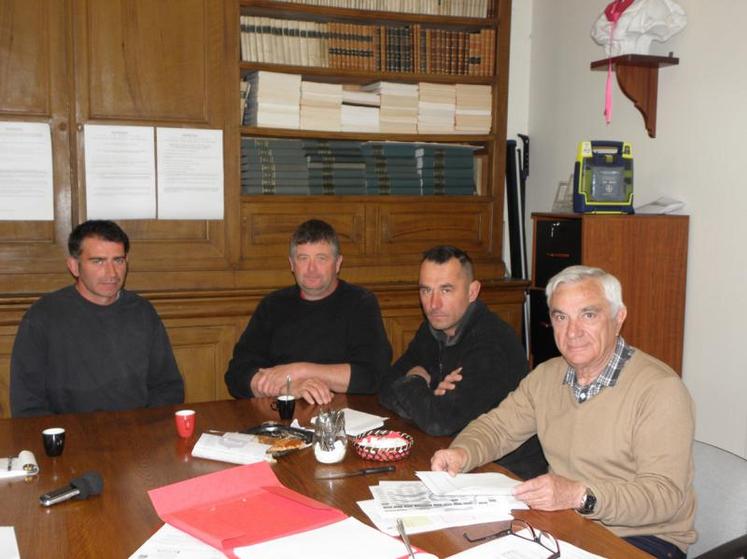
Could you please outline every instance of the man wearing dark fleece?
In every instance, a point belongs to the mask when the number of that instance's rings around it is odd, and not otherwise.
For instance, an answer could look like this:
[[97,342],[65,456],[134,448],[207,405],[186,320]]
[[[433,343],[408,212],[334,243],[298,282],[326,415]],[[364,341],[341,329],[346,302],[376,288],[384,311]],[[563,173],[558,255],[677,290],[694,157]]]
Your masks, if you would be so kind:
[[79,224],[69,236],[67,267],[76,280],[75,284],[44,296],[31,306],[21,321],[12,353],[10,390],[11,410],[14,417],[95,411],[100,410],[111,411],[183,403],[184,387],[166,331],[153,306],[145,299],[122,288],[127,272],[128,236],[115,222],[94,220]]
[[[452,246],[437,246],[425,253],[421,264],[419,284],[421,304],[426,317],[406,351],[392,367],[383,380],[379,398],[383,405],[417,424],[420,429],[434,436],[448,436],[456,434],[472,420],[496,406],[515,388],[527,373],[527,362],[523,348],[513,329],[477,299],[481,284],[475,280],[472,261],[464,251]],[[535,436],[498,463],[522,477],[533,477],[546,471],[546,462]]]
[[386,336],[377,300],[373,293],[337,278],[342,262],[337,235],[331,225],[319,220],[310,220],[297,227],[290,241],[289,264],[297,285],[272,292],[261,301],[234,349],[225,378],[230,393],[237,398],[273,396],[283,393],[289,380],[292,393],[312,403],[326,404],[331,401],[333,393],[375,393],[378,389],[381,376],[389,366],[391,359],[391,347]]

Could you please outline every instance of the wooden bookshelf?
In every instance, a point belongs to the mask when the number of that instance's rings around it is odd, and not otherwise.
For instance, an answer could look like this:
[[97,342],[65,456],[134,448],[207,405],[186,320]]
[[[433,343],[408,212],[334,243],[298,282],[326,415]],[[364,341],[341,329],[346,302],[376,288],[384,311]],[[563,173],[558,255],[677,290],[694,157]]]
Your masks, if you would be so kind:
[[[487,265],[492,278],[503,274],[501,247],[507,92],[507,56],[511,1],[492,0],[488,17],[449,16],[383,11],[373,11],[268,0],[238,0],[236,28],[241,30],[240,15],[294,22],[312,21],[316,23],[352,23],[363,25],[412,27],[418,25],[446,32],[453,31],[479,33],[482,29],[494,32],[493,63],[486,75],[431,73],[419,71],[373,71],[345,68],[334,68],[243,60],[241,49],[237,44],[237,80],[255,71],[279,72],[300,75],[303,80],[360,85],[381,81],[412,84],[420,82],[485,85],[491,88],[492,99],[490,132],[477,134],[451,133],[426,134],[411,133],[327,131],[239,126],[238,137],[378,141],[455,143],[478,147],[487,158],[483,182],[476,190],[480,195],[456,197],[472,206],[467,214],[479,214],[482,218],[468,226],[486,242],[480,243],[477,258]],[[242,195],[242,224],[251,218],[243,212],[252,202],[279,206],[287,210],[297,204],[302,213],[290,219],[297,222],[330,210],[338,216],[340,200],[362,204],[369,219],[381,219],[392,207],[392,202],[381,196],[345,196],[315,197],[313,205],[292,195],[289,200],[280,200],[286,196]],[[396,196],[396,207],[400,212],[409,210],[412,214],[410,227],[413,238],[422,238],[422,250],[437,243],[457,242],[450,227],[435,227],[452,203],[452,196]],[[361,254],[386,267],[392,264],[390,252],[384,257],[374,249],[386,244],[382,229],[374,229],[374,239],[357,236],[365,250]]]

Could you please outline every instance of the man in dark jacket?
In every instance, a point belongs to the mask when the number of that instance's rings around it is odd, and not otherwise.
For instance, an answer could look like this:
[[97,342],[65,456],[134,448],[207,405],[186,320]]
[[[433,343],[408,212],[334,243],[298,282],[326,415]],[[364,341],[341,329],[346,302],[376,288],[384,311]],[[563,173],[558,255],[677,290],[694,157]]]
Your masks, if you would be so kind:
[[[423,431],[436,436],[454,435],[479,415],[493,408],[518,386],[519,382],[527,373],[527,362],[523,348],[513,329],[477,299],[480,289],[480,282],[475,280],[472,262],[465,252],[453,246],[438,246],[424,253],[420,271],[419,289],[422,308],[426,317],[406,351],[393,366],[382,382],[380,400],[383,405],[417,424]],[[522,477],[533,477],[546,471],[546,463],[536,436],[498,462]]]
[[332,226],[320,220],[312,219],[301,224],[292,235],[289,248],[289,264],[297,284],[271,292],[259,304],[236,346],[224,378],[230,393],[236,398],[276,396],[290,388],[291,393],[312,403],[328,404],[335,393],[374,394],[378,390],[381,376],[391,363],[391,347],[387,338],[376,297],[372,292],[338,278],[343,259],[337,235]]

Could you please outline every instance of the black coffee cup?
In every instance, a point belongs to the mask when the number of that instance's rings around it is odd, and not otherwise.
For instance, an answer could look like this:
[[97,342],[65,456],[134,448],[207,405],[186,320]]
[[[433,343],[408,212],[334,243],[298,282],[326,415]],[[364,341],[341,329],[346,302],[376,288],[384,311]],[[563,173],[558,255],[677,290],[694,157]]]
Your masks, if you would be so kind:
[[295,406],[295,397],[292,395],[282,394],[276,398],[276,400],[271,404],[272,410],[278,411],[279,415],[282,420],[289,420],[293,417]]
[[65,430],[62,428],[48,428],[42,432],[44,448],[47,456],[52,457],[60,456],[63,452],[65,443]]

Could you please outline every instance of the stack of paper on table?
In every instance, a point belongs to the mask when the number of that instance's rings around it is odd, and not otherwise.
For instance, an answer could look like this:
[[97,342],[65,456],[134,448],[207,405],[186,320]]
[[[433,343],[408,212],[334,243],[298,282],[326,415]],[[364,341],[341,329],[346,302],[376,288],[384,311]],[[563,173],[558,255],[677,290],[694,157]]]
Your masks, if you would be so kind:
[[193,448],[192,456],[237,464],[250,464],[265,461],[269,447],[271,446],[257,442],[257,436],[239,433],[226,433],[222,435],[203,433]]
[[383,427],[385,418],[387,418],[347,408],[343,409],[345,420],[345,430],[347,435],[356,436],[371,430]]
[[[402,559],[405,555],[405,548],[401,541],[386,535],[352,518],[346,519],[320,528],[249,546],[234,549],[232,555],[241,559],[321,559],[354,557],[358,559]],[[169,525],[165,524],[129,558],[132,559],[172,559],[177,556],[181,559],[222,559],[228,556],[182,531]],[[435,559],[434,555],[418,553],[416,559]]]
[[263,462],[232,468],[180,482],[149,491],[149,496],[158,515],[164,521],[226,553],[236,548],[310,530],[345,519],[346,515],[338,510],[287,488],[281,484],[267,463]]
[[[387,418],[348,408],[344,408],[345,427],[345,431],[348,436],[356,436],[371,430],[383,427],[384,422]],[[317,417],[312,417],[310,421],[314,425]]]
[[[423,481],[381,481],[378,486],[369,487],[374,499],[357,503],[378,528],[388,534],[396,534],[395,518],[402,518],[408,533],[421,533],[453,526],[461,526],[512,519],[511,510],[528,508],[525,504],[510,495],[509,483],[519,483],[501,474],[471,474],[459,474],[460,481],[456,484],[463,486],[444,489],[447,484],[443,483],[436,489],[442,494],[434,494]],[[429,484],[434,485],[433,478],[438,479],[443,472],[417,472],[418,476],[428,480]],[[458,493],[468,487],[473,494]],[[493,488],[487,487],[488,482],[492,477]]]
[[416,476],[421,479],[428,489],[435,495],[444,496],[470,495],[479,496],[496,496],[511,497],[513,488],[517,486],[522,482],[496,472],[476,473],[451,475],[446,472],[421,471],[416,472]]

